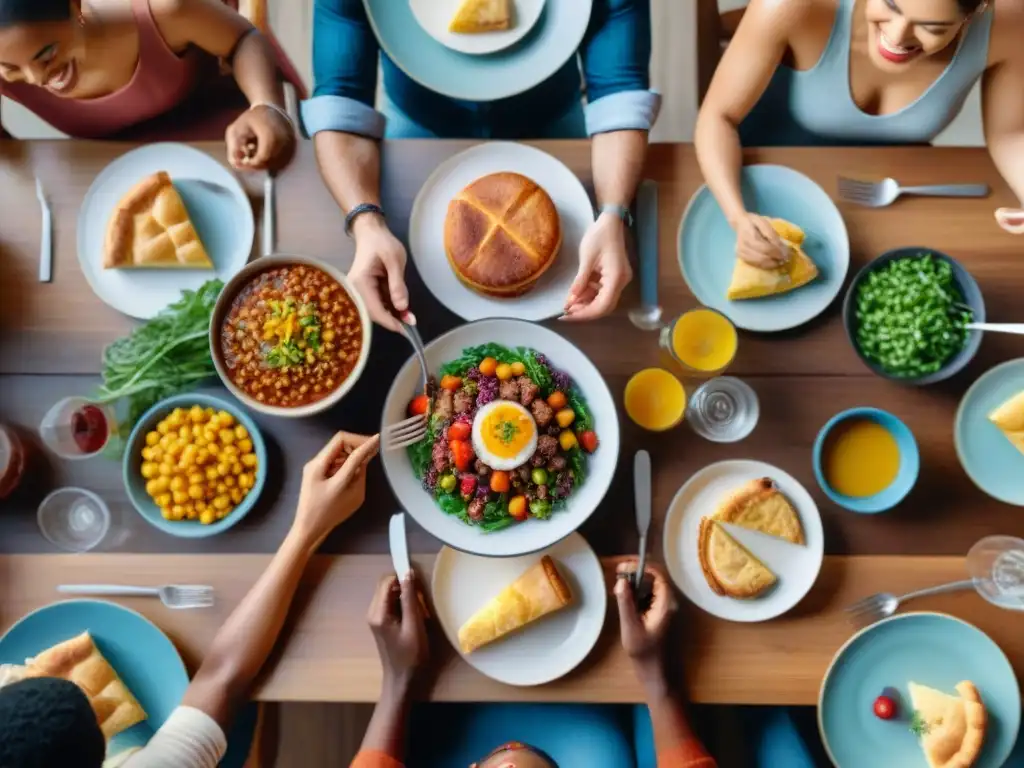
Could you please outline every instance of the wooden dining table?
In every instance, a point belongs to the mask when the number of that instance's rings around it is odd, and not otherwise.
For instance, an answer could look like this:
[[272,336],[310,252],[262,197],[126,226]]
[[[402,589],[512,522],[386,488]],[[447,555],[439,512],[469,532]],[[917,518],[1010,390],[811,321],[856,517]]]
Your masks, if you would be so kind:
[[[775,334],[742,333],[731,373],[748,381],[761,399],[760,423],[747,439],[730,445],[705,442],[685,426],[663,434],[645,433],[622,415],[622,451],[610,492],[580,531],[612,571],[617,557],[636,554],[638,539],[633,516],[631,456],[642,447],[652,454],[654,521],[650,539],[651,559],[662,561],[661,523],[676,491],[697,470],[722,459],[758,458],[797,477],[817,502],[825,528],[825,562],[814,588],[796,608],[774,621],[749,625],[716,619],[683,602],[670,653],[692,700],[709,703],[813,704],[833,654],[856,632],[843,609],[873,591],[901,592],[965,578],[964,554],[977,539],[990,534],[1024,535],[1024,512],[986,496],[964,473],[953,446],[953,417],[966,387],[990,367],[1021,354],[1019,337],[988,333],[975,360],[951,381],[925,389],[903,386],[872,375],[855,354],[842,327],[841,297],[818,318],[799,329]],[[59,398],[95,390],[104,347],[136,325],[97,298],[82,275],[76,248],[79,206],[95,175],[132,145],[73,141],[33,142],[0,141],[0,420],[15,426],[31,448],[30,471],[20,490],[0,505],[0,632],[26,613],[59,599],[54,588],[60,583],[212,583],[218,603],[209,610],[170,611],[156,601],[124,600],[168,632],[194,670],[217,629],[263,570],[291,523],[304,464],[337,429],[375,433],[385,392],[410,351],[402,337],[377,330],[369,364],[355,388],[340,405],[314,419],[288,420],[253,414],[269,444],[269,480],[255,508],[238,526],[218,536],[200,540],[172,537],[151,527],[133,510],[123,486],[120,462],[103,458],[66,462],[46,453],[34,435],[43,413]],[[745,162],[782,164],[804,173],[834,196],[838,174],[898,178],[903,184],[986,183],[994,190],[988,199],[903,199],[886,209],[839,205],[850,235],[850,274],[887,249],[904,246],[938,249],[959,259],[981,285],[990,321],[1016,320],[1024,290],[1024,240],[1002,232],[992,219],[995,208],[1017,203],[983,150],[934,148],[750,150]],[[376,701],[381,671],[364,616],[376,580],[390,570],[386,522],[398,505],[377,462],[369,473],[365,508],[330,537],[304,577],[282,646],[259,684],[258,699],[280,701]],[[916,488],[899,507],[885,514],[859,515],[839,508],[817,487],[810,454],[816,434],[833,414],[856,405],[890,410],[912,429],[920,446],[922,470]],[[512,688],[487,679],[460,659],[439,634],[434,641],[434,698],[446,700],[639,701],[643,697],[619,643],[613,600],[604,633],[583,665],[557,682],[533,688]],[[276,218],[278,252],[310,255],[347,270],[355,251],[336,205],[320,179],[311,142],[303,142],[293,164],[278,176]],[[678,266],[679,225],[687,202],[703,183],[692,145],[662,144],[651,146],[644,176],[658,183],[659,300],[669,318],[697,304]],[[629,375],[661,360],[656,335],[631,326],[626,313],[640,301],[635,280],[612,316],[589,324],[550,323],[593,359],[619,402]],[[39,534],[34,512],[45,493],[62,485],[89,488],[109,503],[113,528],[97,550],[85,555],[60,554]],[[383,204],[392,231],[405,240],[413,199],[428,175],[443,161],[471,144],[459,141],[398,141],[383,145]],[[1019,677],[1024,671],[1024,634],[1019,617],[990,605],[972,591],[915,601],[907,609],[944,611],[978,626],[1003,647]],[[461,322],[426,290],[411,263],[408,272],[412,305],[427,341]],[[41,216],[34,192],[36,176],[43,180],[53,209],[55,259],[52,283],[37,282]],[[590,147],[585,141],[536,142],[572,169],[591,188]],[[416,566],[427,581],[441,543],[412,523],[409,536]],[[242,178],[260,222],[262,177],[251,173]],[[198,143],[197,147],[223,161],[223,145]]]

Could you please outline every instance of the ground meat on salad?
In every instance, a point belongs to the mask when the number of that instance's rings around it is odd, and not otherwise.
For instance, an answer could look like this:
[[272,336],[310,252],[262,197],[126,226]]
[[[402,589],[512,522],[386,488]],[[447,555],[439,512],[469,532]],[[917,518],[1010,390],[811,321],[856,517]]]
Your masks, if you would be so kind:
[[468,504],[468,515],[471,520],[478,522],[483,519],[486,502],[485,498],[475,498]]
[[537,397],[539,393],[539,386],[534,383],[528,376],[522,376],[518,379],[519,397],[520,403],[525,407],[530,407]]
[[499,382],[499,397],[504,400],[519,401],[520,387],[519,379],[508,379]]
[[559,444],[557,439],[548,435],[543,435],[538,440],[536,454],[544,458],[545,464],[557,455]]
[[446,389],[441,389],[437,396],[434,408],[434,413],[439,421],[446,421],[451,419],[454,411],[454,393]]
[[546,429],[554,417],[554,410],[543,400],[537,399],[532,402],[530,409],[537,424],[540,429]]
[[466,414],[471,411],[475,403],[475,397],[464,389],[460,389],[455,393],[453,403],[455,413],[460,414]]

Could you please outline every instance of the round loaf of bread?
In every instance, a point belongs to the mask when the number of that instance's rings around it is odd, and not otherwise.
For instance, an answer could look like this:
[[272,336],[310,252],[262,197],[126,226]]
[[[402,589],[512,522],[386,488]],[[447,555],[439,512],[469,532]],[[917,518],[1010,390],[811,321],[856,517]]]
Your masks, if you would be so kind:
[[501,172],[481,177],[463,189],[449,204],[444,231],[444,244],[448,260],[459,279],[473,290],[490,296],[511,297],[526,293],[553,263],[561,246],[562,234],[558,212],[550,196],[532,180],[517,173]]

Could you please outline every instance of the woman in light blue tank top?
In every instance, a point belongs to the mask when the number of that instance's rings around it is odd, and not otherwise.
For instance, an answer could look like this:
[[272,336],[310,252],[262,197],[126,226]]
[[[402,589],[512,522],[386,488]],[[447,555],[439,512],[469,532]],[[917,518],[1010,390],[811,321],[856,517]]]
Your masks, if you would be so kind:
[[[738,235],[737,256],[757,266],[774,266],[786,257],[786,249],[765,218],[746,212],[740,191],[741,146],[830,146],[928,144],[954,120],[974,84],[982,79],[985,133],[993,161],[1019,199],[1024,201],[1024,0],[853,0],[752,0],[717,70],[699,114],[696,135],[698,159],[707,182]],[[1024,207],[998,210],[996,219],[1006,230],[1024,234]]]

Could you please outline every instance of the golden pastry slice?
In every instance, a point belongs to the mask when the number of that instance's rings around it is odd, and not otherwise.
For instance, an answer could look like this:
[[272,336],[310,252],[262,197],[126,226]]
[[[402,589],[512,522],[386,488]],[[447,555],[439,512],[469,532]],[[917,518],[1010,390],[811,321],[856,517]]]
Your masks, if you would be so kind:
[[804,534],[798,513],[789,501],[778,489],[773,481],[767,477],[750,481],[727,498],[713,516],[716,521],[729,523],[777,537],[795,544],[804,544]]
[[787,262],[780,267],[772,269],[763,269],[749,264],[737,258],[727,296],[729,300],[738,300],[758,298],[784,293],[803,286],[815,279],[819,273],[818,267],[803,250],[804,232],[794,224],[781,219],[770,219],[772,225],[776,232],[789,247],[790,256]]
[[999,428],[1013,445],[1024,454],[1024,390],[1008,400],[988,415],[989,420]]
[[147,718],[144,710],[97,648],[90,634],[87,632],[46,650],[27,662],[29,676],[61,678],[75,683],[85,692],[96,715],[102,731],[107,740]]
[[703,573],[711,589],[719,595],[742,599],[757,597],[776,583],[776,576],[759,560],[735,539],[715,520],[706,517],[701,520],[698,538],[698,556]]
[[512,20],[511,0],[464,0],[449,25],[449,31],[453,33],[472,34],[506,30],[510,28]]
[[126,194],[118,204],[108,225],[104,254],[104,268],[168,268],[213,269],[214,266],[197,233],[181,198],[167,173],[161,171],[142,180]]
[[457,634],[462,652],[468,654],[487,644],[495,641],[569,605],[573,599],[570,588],[560,574],[551,557],[545,556],[533,566],[486,604],[464,624]]
[[987,724],[987,713],[977,689],[971,681],[963,681],[956,686],[957,695],[953,696],[923,685],[909,682],[909,691],[912,705],[917,715],[921,744],[930,768],[970,768],[977,759],[983,747]]

